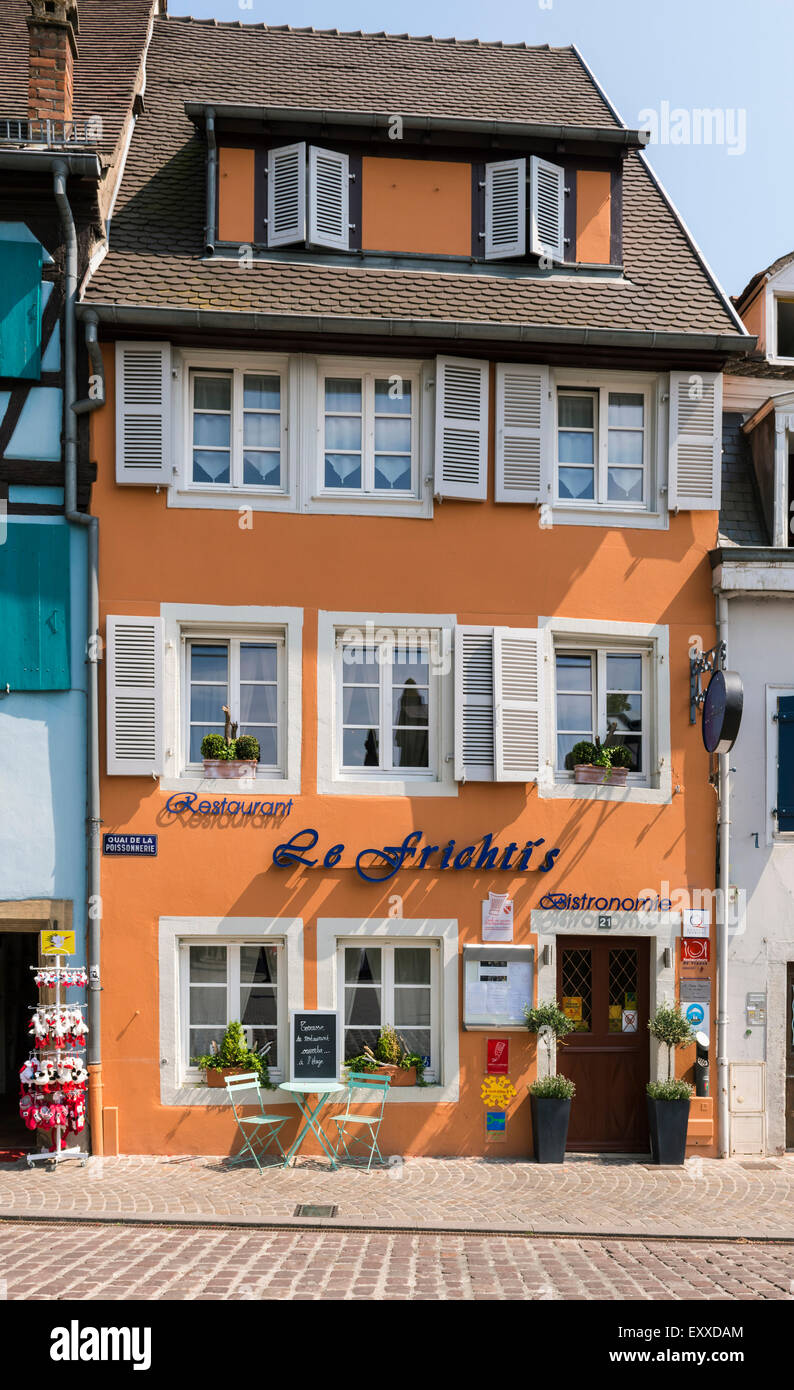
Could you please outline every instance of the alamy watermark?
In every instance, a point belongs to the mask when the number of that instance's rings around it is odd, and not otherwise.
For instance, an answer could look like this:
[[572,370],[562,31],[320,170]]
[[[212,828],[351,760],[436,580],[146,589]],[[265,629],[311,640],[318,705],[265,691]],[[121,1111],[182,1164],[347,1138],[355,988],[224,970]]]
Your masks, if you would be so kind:
[[637,123],[644,144],[679,145],[705,145],[725,148],[730,155],[744,155],[747,147],[747,111],[743,108],[696,108],[672,107],[670,101],[662,100],[658,110],[646,107],[638,114]]

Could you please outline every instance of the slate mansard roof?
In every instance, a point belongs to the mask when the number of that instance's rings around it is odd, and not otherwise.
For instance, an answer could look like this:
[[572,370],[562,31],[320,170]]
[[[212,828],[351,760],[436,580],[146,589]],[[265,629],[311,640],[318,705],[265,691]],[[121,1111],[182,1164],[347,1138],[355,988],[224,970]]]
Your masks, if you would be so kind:
[[474,337],[518,328],[528,341],[537,325],[580,333],[587,329],[704,336],[736,339],[741,331],[639,153],[628,154],[624,167],[624,278],[611,279],[574,275],[529,276],[351,265],[262,260],[245,269],[224,260],[204,261],[205,143],[185,113],[185,103],[322,109],[585,126],[614,132],[623,129],[575,50],[293,30],[164,18],[156,19],[147,61],[146,109],[136,125],[113,221],[109,253],[87,286],[86,302],[108,306],[102,316],[132,319],[131,309],[168,308],[192,318],[232,312],[305,321],[407,324],[468,323]]

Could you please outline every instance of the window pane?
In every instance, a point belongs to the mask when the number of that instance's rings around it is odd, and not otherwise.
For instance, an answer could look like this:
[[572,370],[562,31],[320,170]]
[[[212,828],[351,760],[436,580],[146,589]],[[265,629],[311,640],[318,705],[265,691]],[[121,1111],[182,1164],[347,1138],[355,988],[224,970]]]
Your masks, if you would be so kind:
[[588,655],[565,654],[558,654],[556,658],[557,688],[561,691],[591,691],[591,659]]
[[629,393],[619,393],[609,392],[608,423],[610,427],[621,427],[641,429],[644,423],[644,399],[641,394]]
[[250,734],[258,739],[260,746],[260,757],[259,761],[261,766],[274,767],[278,765],[278,746],[277,730],[275,726],[249,725],[240,724],[238,734]]
[[204,410],[231,411],[231,377],[225,377],[196,375],[194,379],[194,410]]
[[379,735],[375,728],[367,729],[343,729],[343,765],[347,767],[379,767]]
[[559,463],[564,464],[575,464],[592,465],[594,454],[594,435],[590,433],[559,430]]
[[191,643],[191,680],[196,681],[218,682],[225,684],[227,680],[228,658],[228,648],[224,645]]
[[253,486],[268,486],[275,487],[280,486],[281,478],[280,452],[255,453],[250,451],[244,453],[243,459],[244,469],[244,483]]
[[265,1055],[268,1066],[272,1068],[278,1067],[279,1063],[277,1041],[277,1029],[273,1027],[253,1027],[247,1024],[244,1030],[249,1047],[258,1051],[262,1051],[265,1045],[269,1043],[269,1047]]
[[343,680],[345,684],[357,683],[370,684],[378,684],[380,667],[377,657],[377,650],[373,647],[368,648],[354,645],[345,645],[342,650],[342,662]]
[[608,437],[608,462],[615,465],[629,465],[641,468],[643,461],[643,432],[626,430],[610,430]]
[[245,681],[266,681],[275,682],[277,678],[278,650],[277,646],[242,643],[240,650],[240,669],[241,679]]
[[393,658],[393,679],[395,686],[409,679],[420,685],[427,685],[429,678],[429,652],[425,649],[405,647],[395,648]]
[[592,726],[592,703],[590,695],[574,695],[562,693],[557,694],[557,724],[558,730],[590,731]]
[[263,723],[277,723],[278,713],[277,687],[273,685],[263,685],[243,684],[240,688],[240,723],[250,724]]
[[592,470],[560,467],[559,472],[559,494],[562,499],[577,499],[588,500],[594,498],[594,474]]
[[350,454],[325,454],[325,486],[331,488],[359,488],[361,484],[361,468],[360,455]]
[[227,687],[219,685],[193,685],[191,689],[190,708],[190,721],[224,726],[223,706],[227,703]]
[[240,1022],[245,1025],[274,1026],[277,1022],[277,1013],[276,990],[271,986],[241,986],[241,999]]
[[415,988],[404,987],[395,990],[395,1026],[398,1028],[409,1025],[430,1027],[431,991],[423,987]]
[[607,689],[613,691],[642,691],[642,657],[638,654],[608,654],[607,659]]
[[199,726],[191,726],[190,731],[189,760],[192,764],[202,761],[201,746],[202,740],[206,734],[213,733],[224,734],[224,725],[203,724]]
[[225,988],[216,987],[190,986],[190,1007],[189,1018],[191,1024],[200,1025],[210,1024],[224,1028],[227,1020],[227,996]]
[[412,768],[427,768],[429,764],[429,756],[428,733],[419,729],[399,728],[394,731],[393,738],[393,761],[395,767]]
[[361,381],[356,379],[343,379],[327,378],[325,385],[325,412],[361,413]]
[[794,357],[794,302],[781,300],[777,300],[777,351],[779,356]]
[[642,727],[642,696],[620,693],[607,694],[607,719],[609,724],[615,724],[618,731],[639,732]]
[[361,417],[330,416],[326,418],[325,446],[328,451],[356,451],[361,449]]
[[608,473],[608,499],[620,502],[641,502],[643,498],[643,473],[642,469],[621,468],[617,469],[609,468]]
[[213,452],[205,450],[193,449],[193,481],[200,483],[223,484],[228,483],[230,479],[230,456],[228,452],[221,451]]
[[576,743],[585,738],[592,742],[592,729],[583,732],[557,734],[557,764],[560,769],[569,769],[574,764],[568,759],[571,752]]
[[374,440],[376,452],[393,453],[405,453],[410,452],[411,444],[411,419],[396,418],[376,418],[374,428]]
[[394,725],[427,727],[429,712],[429,692],[425,689],[418,689],[410,680],[403,689],[394,689],[392,697],[392,719]]
[[379,690],[373,687],[353,686],[346,686],[343,690],[343,723],[348,724],[356,724],[377,725],[379,720]]
[[224,1035],[226,1024],[225,1019],[222,1023],[211,1026],[189,1027],[189,1058],[192,1062],[193,1057],[208,1055],[213,1051],[212,1042],[219,1048]]
[[403,379],[399,378],[391,383],[387,380],[375,380],[375,410],[377,414],[387,413],[398,414],[410,414],[411,408],[411,382]]
[[277,983],[277,948],[270,946],[260,946],[252,945],[240,947],[240,973],[241,981],[245,983],[272,984]]
[[359,1055],[363,1052],[365,1044],[374,1052],[379,1037],[379,1026],[375,1026],[368,1028],[357,1027],[345,1029],[344,1059]]
[[431,952],[427,948],[397,947],[394,954],[395,984],[429,984],[431,979]]
[[613,739],[613,743],[618,743],[627,747],[632,755],[632,765],[629,770],[633,772],[642,772],[642,742],[640,737],[635,735],[617,736]]
[[380,1023],[381,1015],[381,990],[379,986],[367,987],[348,986],[345,990],[345,1023],[359,1025],[376,1025]]
[[189,947],[189,979],[191,983],[214,984],[226,983],[226,972],[227,950],[226,946],[218,946],[209,944]]
[[375,488],[379,490],[387,490],[391,489],[406,491],[411,489],[411,457],[401,456],[376,455],[374,463],[375,473],[374,478]]
[[432,1062],[430,1047],[431,1032],[429,1028],[415,1028],[401,1030],[401,1037],[409,1052],[417,1054],[425,1059],[425,1065],[429,1066]]
[[244,445],[251,448],[263,447],[278,448],[280,444],[280,416],[275,414],[261,414],[246,412],[244,416]]
[[278,377],[252,374],[245,374],[244,379],[244,409],[274,410],[278,411],[280,407],[280,381]]
[[591,394],[579,396],[561,394],[558,398],[558,421],[560,426],[566,426],[584,429],[592,429],[594,424],[594,398]]
[[345,948],[344,958],[345,972],[345,980],[349,983],[379,983],[381,979],[381,961],[382,953],[380,948],[367,946],[363,948],[355,947]]
[[230,443],[230,415],[203,414],[196,412],[193,418],[193,442],[197,446],[228,448]]

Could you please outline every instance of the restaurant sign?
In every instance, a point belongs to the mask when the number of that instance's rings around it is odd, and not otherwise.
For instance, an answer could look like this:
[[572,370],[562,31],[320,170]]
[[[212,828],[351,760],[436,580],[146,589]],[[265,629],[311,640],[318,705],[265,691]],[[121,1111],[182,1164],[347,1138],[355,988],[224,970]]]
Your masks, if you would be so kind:
[[[405,837],[401,845],[361,849],[355,857],[355,869],[364,881],[380,883],[389,880],[407,863],[409,867],[459,871],[468,868],[482,871],[549,872],[560,852],[560,848],[540,849],[546,843],[544,838],[526,841],[523,847],[512,841],[503,847],[493,844],[493,835],[489,832],[477,843],[457,848],[455,840],[450,839],[446,845],[422,844],[424,836],[422,830],[415,830]],[[333,844],[324,854],[316,851],[319,835],[317,829],[307,828],[297,832],[287,841],[274,848],[272,859],[274,866],[287,868],[295,866],[337,868],[346,849],[344,843]],[[541,851],[531,863],[534,850]]]

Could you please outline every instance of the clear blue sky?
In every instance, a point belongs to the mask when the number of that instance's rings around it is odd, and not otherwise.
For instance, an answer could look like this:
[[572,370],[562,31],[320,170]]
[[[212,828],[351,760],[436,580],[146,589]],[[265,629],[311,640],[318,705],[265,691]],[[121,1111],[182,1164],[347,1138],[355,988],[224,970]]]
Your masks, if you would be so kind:
[[[627,125],[636,126],[643,110],[711,108],[746,113],[746,149],[731,155],[728,145],[658,144],[649,149],[650,160],[726,291],[737,294],[754,272],[794,248],[794,186],[790,174],[794,113],[792,54],[794,50],[794,3],[790,0],[490,0],[486,5],[469,0],[404,0],[396,5],[360,0],[249,0],[195,0],[168,0],[169,13],[224,20],[400,33],[557,45],[576,44]],[[735,125],[733,144],[740,146],[741,125]]]

